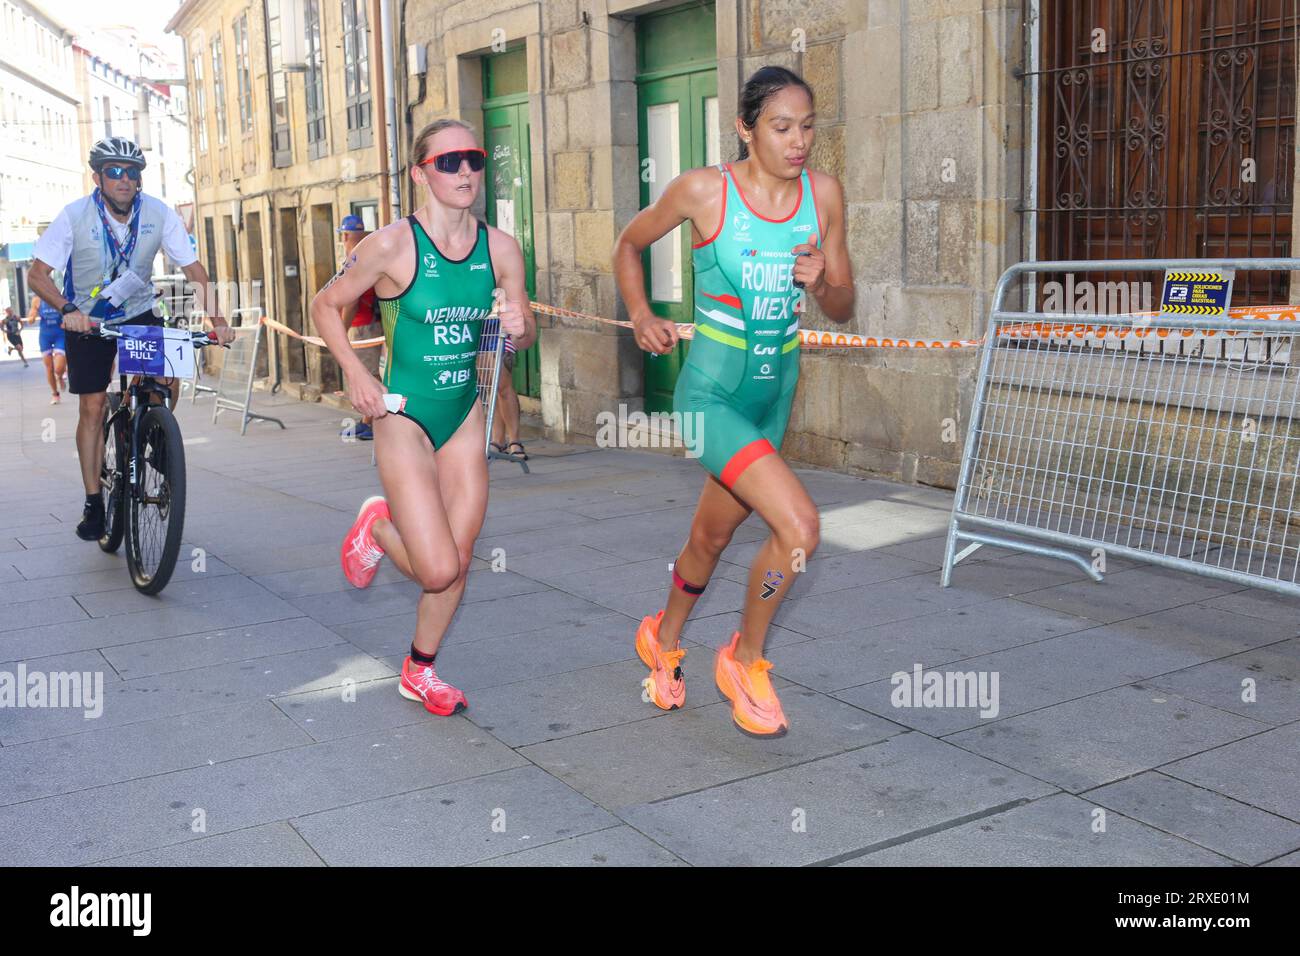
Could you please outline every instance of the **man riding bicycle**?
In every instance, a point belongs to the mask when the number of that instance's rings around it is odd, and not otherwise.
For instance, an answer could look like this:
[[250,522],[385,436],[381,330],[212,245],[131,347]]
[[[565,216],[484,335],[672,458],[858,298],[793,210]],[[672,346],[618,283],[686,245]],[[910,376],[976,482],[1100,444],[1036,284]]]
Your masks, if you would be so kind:
[[[98,322],[124,320],[124,324],[160,325],[151,278],[154,260],[160,248],[181,269],[191,287],[197,288],[220,344],[229,344],[235,334],[219,314],[209,288],[209,277],[192,249],[188,235],[178,214],[161,200],[142,192],[142,172],[147,163],[138,145],[123,137],[109,137],[94,144],[88,158],[96,188],[92,194],[67,204],[34,245],[34,263],[29,273],[30,288],[45,302],[62,312],[66,339],[69,391],[80,398],[76,441],[86,500],[76,535],[85,540],[97,540],[104,532],[104,512],[99,483],[103,456],[102,428],[106,394],[116,355],[115,341],[102,338],[92,330]],[[63,289],[57,287],[50,273],[63,270]]]

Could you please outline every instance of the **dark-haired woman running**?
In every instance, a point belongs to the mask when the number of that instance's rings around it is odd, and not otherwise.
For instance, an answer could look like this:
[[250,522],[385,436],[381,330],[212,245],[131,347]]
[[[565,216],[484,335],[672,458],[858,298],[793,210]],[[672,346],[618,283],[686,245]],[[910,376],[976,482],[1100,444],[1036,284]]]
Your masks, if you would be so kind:
[[789,725],[770,681],[763,649],[768,626],[796,571],[818,546],[819,520],[816,505],[779,453],[797,380],[799,357],[798,314],[810,294],[827,317],[843,323],[853,315],[854,289],[846,247],[842,188],[836,177],[805,168],[815,138],[812,89],[792,71],[765,66],[744,84],[736,129],[741,141],[739,162],[688,171],[672,181],[654,204],[640,212],[620,235],[615,251],[615,272],[640,348],[661,355],[677,344],[676,325],[651,313],[643,282],[642,251],[686,221],[692,222],[696,333],[675,388],[674,412],[696,416],[691,449],[709,472],[687,542],[675,563],[665,610],[643,620],[636,637],[637,652],[651,672],[645,683],[655,704],[667,710],[682,706],[685,695],[679,641],[684,623],[736,529],[755,509],[772,530],[751,568],[741,627],[717,655],[714,680],[733,705],[733,721],[744,733],[764,737],[784,735]]

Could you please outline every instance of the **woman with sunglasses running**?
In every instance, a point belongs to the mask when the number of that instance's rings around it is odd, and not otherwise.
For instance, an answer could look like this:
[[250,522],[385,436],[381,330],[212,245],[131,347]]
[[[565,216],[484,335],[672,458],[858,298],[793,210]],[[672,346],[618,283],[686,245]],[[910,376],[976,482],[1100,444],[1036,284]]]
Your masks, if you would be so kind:
[[[358,244],[337,275],[312,299],[311,316],[346,377],[348,397],[359,414],[372,417],[376,457],[384,495],[365,500],[341,547],[344,574],[355,587],[368,587],[385,555],[422,588],[413,642],[402,669],[398,692],[438,715],[452,715],[468,705],[464,693],[437,677],[435,655],[462,597],[474,545],[485,515],[488,493],[484,414],[477,396],[476,365],[483,322],[493,309],[496,289],[504,290],[499,310],[500,326],[523,350],[535,339],[535,323],[527,302],[523,254],[513,237],[475,219],[470,210],[481,188],[485,156],[468,124],[444,118],[424,128],[415,139],[410,175],[424,201],[414,214],[372,233]],[[379,302],[388,356],[382,382],[373,376],[349,345],[341,314],[372,286]],[[401,395],[405,406],[390,414],[384,394]]]
[[675,563],[665,609],[643,620],[636,637],[636,651],[650,671],[645,683],[653,703],[667,710],[682,706],[685,696],[679,642],[682,628],[736,529],[755,509],[772,531],[753,562],[740,627],[716,656],[714,680],[733,706],[733,721],[742,732],[761,737],[783,736],[789,725],[767,674],[771,664],[762,657],[766,633],[778,605],[819,542],[817,506],[779,453],[799,373],[798,315],[805,295],[812,295],[827,318],[844,323],[853,316],[854,289],[846,247],[842,188],[836,177],[805,168],[814,140],[814,94],[800,77],[781,67],[764,67],[744,85],[736,128],[741,141],[739,162],[688,171],[668,184],[659,199],[632,219],[615,246],[615,271],[639,347],[656,355],[671,352],[678,340],[676,325],[652,314],[646,295],[641,253],[655,241],[690,221],[693,238],[695,336],[675,387],[674,412],[693,417],[691,450],[709,472],[686,544]]

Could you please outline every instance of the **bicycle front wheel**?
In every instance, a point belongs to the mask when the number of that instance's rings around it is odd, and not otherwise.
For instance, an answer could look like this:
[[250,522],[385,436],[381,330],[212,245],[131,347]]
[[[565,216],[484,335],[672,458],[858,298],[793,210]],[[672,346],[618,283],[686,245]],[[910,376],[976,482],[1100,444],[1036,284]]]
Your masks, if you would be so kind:
[[123,508],[126,459],[126,443],[125,418],[115,416],[121,401],[120,393],[109,393],[105,406],[104,437],[104,454],[100,477],[101,493],[105,515],[104,532],[98,543],[102,550],[108,553],[116,552],[123,539],[125,513]]
[[184,451],[180,430],[175,418],[167,407],[154,405],[145,410],[140,423],[137,467],[139,480],[130,492],[127,503],[126,557],[133,584],[142,594],[157,594],[166,586],[174,570],[183,532],[186,484]]

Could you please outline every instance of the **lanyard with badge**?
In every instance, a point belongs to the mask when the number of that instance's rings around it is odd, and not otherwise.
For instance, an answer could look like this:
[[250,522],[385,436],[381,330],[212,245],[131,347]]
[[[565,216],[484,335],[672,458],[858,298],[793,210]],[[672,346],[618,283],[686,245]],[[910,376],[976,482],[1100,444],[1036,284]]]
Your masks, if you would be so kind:
[[95,317],[111,320],[125,316],[123,305],[131,296],[148,287],[128,266],[138,241],[142,198],[138,193],[133,203],[132,213],[128,228],[128,236],[124,245],[119,244],[99,189],[95,189],[92,198],[100,217],[110,261],[99,282],[91,291],[90,295],[95,302],[89,314]]

